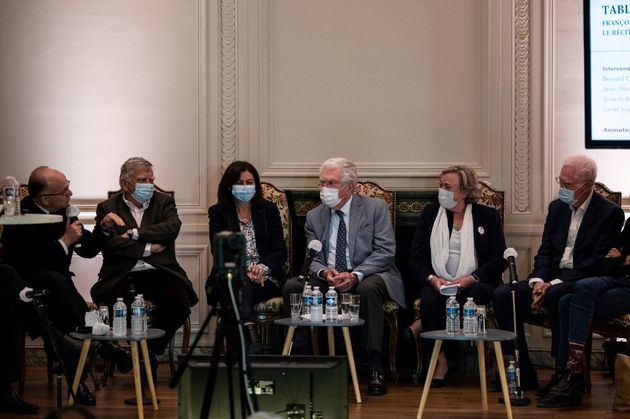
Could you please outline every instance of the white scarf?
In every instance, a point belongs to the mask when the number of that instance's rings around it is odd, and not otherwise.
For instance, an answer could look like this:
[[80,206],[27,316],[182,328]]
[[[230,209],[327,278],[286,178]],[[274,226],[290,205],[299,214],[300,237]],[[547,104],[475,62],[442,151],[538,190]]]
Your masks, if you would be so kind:
[[456,275],[453,277],[447,272],[446,266],[449,256],[449,249],[450,233],[446,211],[441,205],[433,226],[430,239],[431,259],[432,266],[435,272],[438,276],[447,280],[453,280],[472,273],[477,267],[477,263],[474,244],[474,230],[471,204],[467,204],[460,232],[461,241],[460,248],[460,260]]

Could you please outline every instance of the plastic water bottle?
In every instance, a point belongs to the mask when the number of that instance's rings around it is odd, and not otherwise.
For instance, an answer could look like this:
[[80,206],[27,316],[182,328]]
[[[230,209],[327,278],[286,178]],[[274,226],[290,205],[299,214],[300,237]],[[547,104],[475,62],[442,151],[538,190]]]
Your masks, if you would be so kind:
[[127,332],[127,309],[126,305],[123,301],[123,297],[118,297],[116,303],[114,304],[113,311],[114,316],[113,321],[113,336],[125,336]]
[[302,303],[303,316],[304,318],[309,319],[311,318],[311,310],[312,296],[311,285],[306,284],[303,294],[303,305]]
[[318,322],[323,320],[323,296],[318,286],[314,286],[312,294],[311,313],[311,321]]
[[511,398],[515,398],[517,391],[517,373],[515,363],[515,361],[510,361],[510,364],[507,369],[507,373],[508,391]]
[[146,332],[148,329],[148,313],[146,304],[143,298],[143,294],[138,294],[137,296],[141,302],[143,307],[143,332]]
[[132,334],[138,335],[144,333],[144,305],[138,294],[134,301],[131,305],[131,328]]
[[477,307],[474,302],[472,297],[468,297],[467,301],[464,305],[463,310],[463,331],[464,335],[476,335],[478,328],[477,311]]
[[326,300],[326,321],[336,321],[338,317],[338,301],[337,294],[334,287],[330,286],[325,296]]
[[446,303],[446,332],[449,334],[457,334],[460,329],[460,322],[459,311],[460,307],[455,296],[450,296]]

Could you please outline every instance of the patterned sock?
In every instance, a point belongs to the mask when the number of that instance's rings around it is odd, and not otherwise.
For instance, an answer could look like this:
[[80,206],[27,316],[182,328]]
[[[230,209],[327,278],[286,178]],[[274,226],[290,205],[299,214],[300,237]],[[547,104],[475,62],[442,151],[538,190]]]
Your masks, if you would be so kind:
[[570,341],[569,346],[567,368],[572,375],[578,375],[582,374],[583,370],[584,350],[584,345],[579,344],[571,342]]

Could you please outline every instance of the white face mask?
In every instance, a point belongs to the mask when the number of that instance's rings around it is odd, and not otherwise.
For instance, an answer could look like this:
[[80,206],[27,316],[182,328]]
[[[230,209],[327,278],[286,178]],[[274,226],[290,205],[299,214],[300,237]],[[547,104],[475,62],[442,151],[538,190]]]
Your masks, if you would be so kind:
[[453,191],[449,191],[443,188],[439,188],[438,195],[438,200],[440,205],[446,209],[450,209],[454,208],[457,204],[457,203],[454,199],[454,193]]
[[335,208],[341,201],[338,194],[339,189],[326,187],[322,187],[320,190],[320,198],[322,202],[330,208]]

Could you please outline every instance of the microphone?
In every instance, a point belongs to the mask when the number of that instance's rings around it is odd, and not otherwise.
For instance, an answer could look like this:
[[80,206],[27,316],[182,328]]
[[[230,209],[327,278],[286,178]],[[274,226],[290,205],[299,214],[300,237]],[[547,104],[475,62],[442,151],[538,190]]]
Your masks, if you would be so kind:
[[516,286],[517,282],[518,282],[518,278],[516,270],[515,260],[518,256],[517,251],[513,248],[510,247],[505,250],[503,256],[508,262],[509,276],[512,286]]
[[24,287],[19,293],[20,300],[27,303],[31,302],[35,298],[41,298],[47,296],[50,292],[46,289],[40,289],[34,290],[28,287]]
[[300,280],[303,280],[308,274],[310,266],[316,254],[322,250],[322,243],[318,240],[311,240],[308,245],[308,251],[303,265],[299,277]]
[[[80,213],[80,211],[78,207],[72,204],[69,204],[66,208],[66,218],[67,216],[69,222],[72,223],[78,221],[78,217]],[[78,242],[77,241],[74,246],[76,248],[80,248],[82,243]]]

